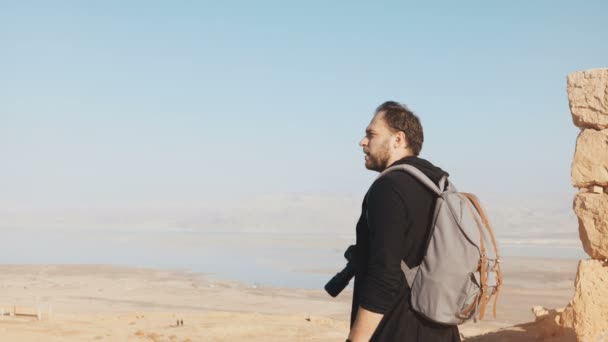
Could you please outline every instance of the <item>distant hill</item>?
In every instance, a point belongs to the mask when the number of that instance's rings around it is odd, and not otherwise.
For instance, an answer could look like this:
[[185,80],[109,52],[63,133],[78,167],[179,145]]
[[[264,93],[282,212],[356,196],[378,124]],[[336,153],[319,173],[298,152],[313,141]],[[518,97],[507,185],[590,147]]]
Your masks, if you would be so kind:
[[[51,229],[55,228],[70,229],[110,229],[163,230],[188,230],[218,232],[260,232],[294,234],[298,233],[352,235],[360,213],[363,194],[327,193],[284,193],[280,194],[253,194],[231,198],[211,199],[185,203],[142,203],[114,206],[59,208],[11,208],[7,206],[0,207],[0,229]],[[516,243],[523,242],[578,243],[577,219],[571,208],[573,194],[562,193],[513,194],[480,193],[479,196],[502,243]]]

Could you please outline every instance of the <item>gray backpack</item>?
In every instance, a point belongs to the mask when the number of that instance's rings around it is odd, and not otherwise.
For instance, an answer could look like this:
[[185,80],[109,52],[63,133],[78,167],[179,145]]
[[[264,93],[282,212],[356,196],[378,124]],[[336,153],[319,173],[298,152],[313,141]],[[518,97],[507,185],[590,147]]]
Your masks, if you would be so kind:
[[407,172],[437,194],[428,247],[420,265],[410,268],[402,259],[401,266],[411,290],[411,303],[413,310],[432,321],[444,324],[460,324],[471,319],[482,319],[490,299],[494,296],[493,313],[496,317],[496,302],[501,283],[500,262],[496,242],[488,221],[476,197],[468,193],[458,192],[445,176],[440,181],[439,187],[417,168],[410,165],[397,165],[384,170],[379,177],[396,170]]

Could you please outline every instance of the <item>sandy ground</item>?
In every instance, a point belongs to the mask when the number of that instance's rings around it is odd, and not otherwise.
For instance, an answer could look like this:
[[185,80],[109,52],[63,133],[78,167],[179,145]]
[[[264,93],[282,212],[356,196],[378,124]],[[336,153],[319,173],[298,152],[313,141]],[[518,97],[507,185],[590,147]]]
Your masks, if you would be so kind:
[[[320,290],[253,288],[235,282],[210,280],[199,274],[185,272],[98,265],[1,265],[0,270],[0,309],[5,312],[13,311],[17,305],[17,312],[36,314],[40,311],[42,320],[28,316],[0,316],[0,341],[230,341],[343,341],[347,335],[351,292],[347,290],[335,300]],[[530,309],[534,304],[552,308],[565,306],[572,295],[577,260],[565,260],[511,257],[504,260],[505,285],[500,297],[498,319],[466,324],[459,330],[470,341],[535,341],[539,333],[533,324],[528,324],[535,319]],[[175,324],[183,319],[183,326]]]

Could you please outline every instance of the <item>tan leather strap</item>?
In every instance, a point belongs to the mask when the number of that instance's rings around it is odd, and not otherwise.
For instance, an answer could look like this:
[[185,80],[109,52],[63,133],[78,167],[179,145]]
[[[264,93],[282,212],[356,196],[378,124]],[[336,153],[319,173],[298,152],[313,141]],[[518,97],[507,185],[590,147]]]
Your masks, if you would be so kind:
[[[483,319],[488,300],[489,299],[487,293],[488,292],[487,285],[487,262],[485,246],[485,238],[484,230],[481,225],[476,216],[471,203],[473,201],[469,201],[467,206],[471,213],[478,228],[480,235],[480,248],[481,256],[479,268],[480,272],[481,292],[480,316],[480,320]],[[462,194],[469,198],[466,193]]]
[[494,318],[496,318],[496,311],[498,298],[500,290],[502,283],[502,279],[500,267],[500,259],[497,258],[496,263],[494,266],[494,271],[496,272],[497,276],[497,283],[496,288],[494,293],[495,299],[494,297],[493,314]]
[[499,290],[499,286],[497,286],[495,291],[494,294],[495,298],[494,296],[493,313],[493,317],[496,318],[497,300],[498,300]]
[[496,273],[497,279],[497,283],[495,291],[489,297],[495,296],[494,300],[493,311],[493,315],[495,319],[496,315],[496,310],[498,297],[500,288],[502,284],[502,276],[500,266],[500,260],[499,253],[494,235],[489,222],[476,196],[472,194],[468,193],[463,193],[473,204],[477,210],[482,220],[491,239],[496,255],[496,262],[493,269]]
[[[479,310],[479,319],[482,320],[484,315],[486,314],[486,307],[488,304],[488,285],[486,282],[486,277],[482,275],[485,273],[485,267],[481,267],[481,275],[482,273],[481,280],[481,302]],[[484,256],[481,260],[481,263],[484,264],[486,263],[486,260]]]
[[491,239],[494,249],[496,253],[497,259],[499,258],[497,245],[496,242],[494,235],[489,222],[476,196],[470,193],[461,193],[464,195],[472,202],[479,214],[482,219],[482,220]]
[[479,298],[480,295],[478,294],[473,302],[465,309],[461,312],[461,315],[465,317],[469,317],[470,313],[476,308]]

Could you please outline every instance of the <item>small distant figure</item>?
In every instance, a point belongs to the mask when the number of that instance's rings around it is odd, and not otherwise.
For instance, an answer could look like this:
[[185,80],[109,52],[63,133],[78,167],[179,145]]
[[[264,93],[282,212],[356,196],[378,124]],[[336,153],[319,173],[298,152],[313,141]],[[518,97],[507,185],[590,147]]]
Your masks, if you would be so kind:
[[184,319],[180,320],[180,325],[183,326],[183,320]]
[[178,319],[176,323],[177,326],[180,326],[180,320]]

